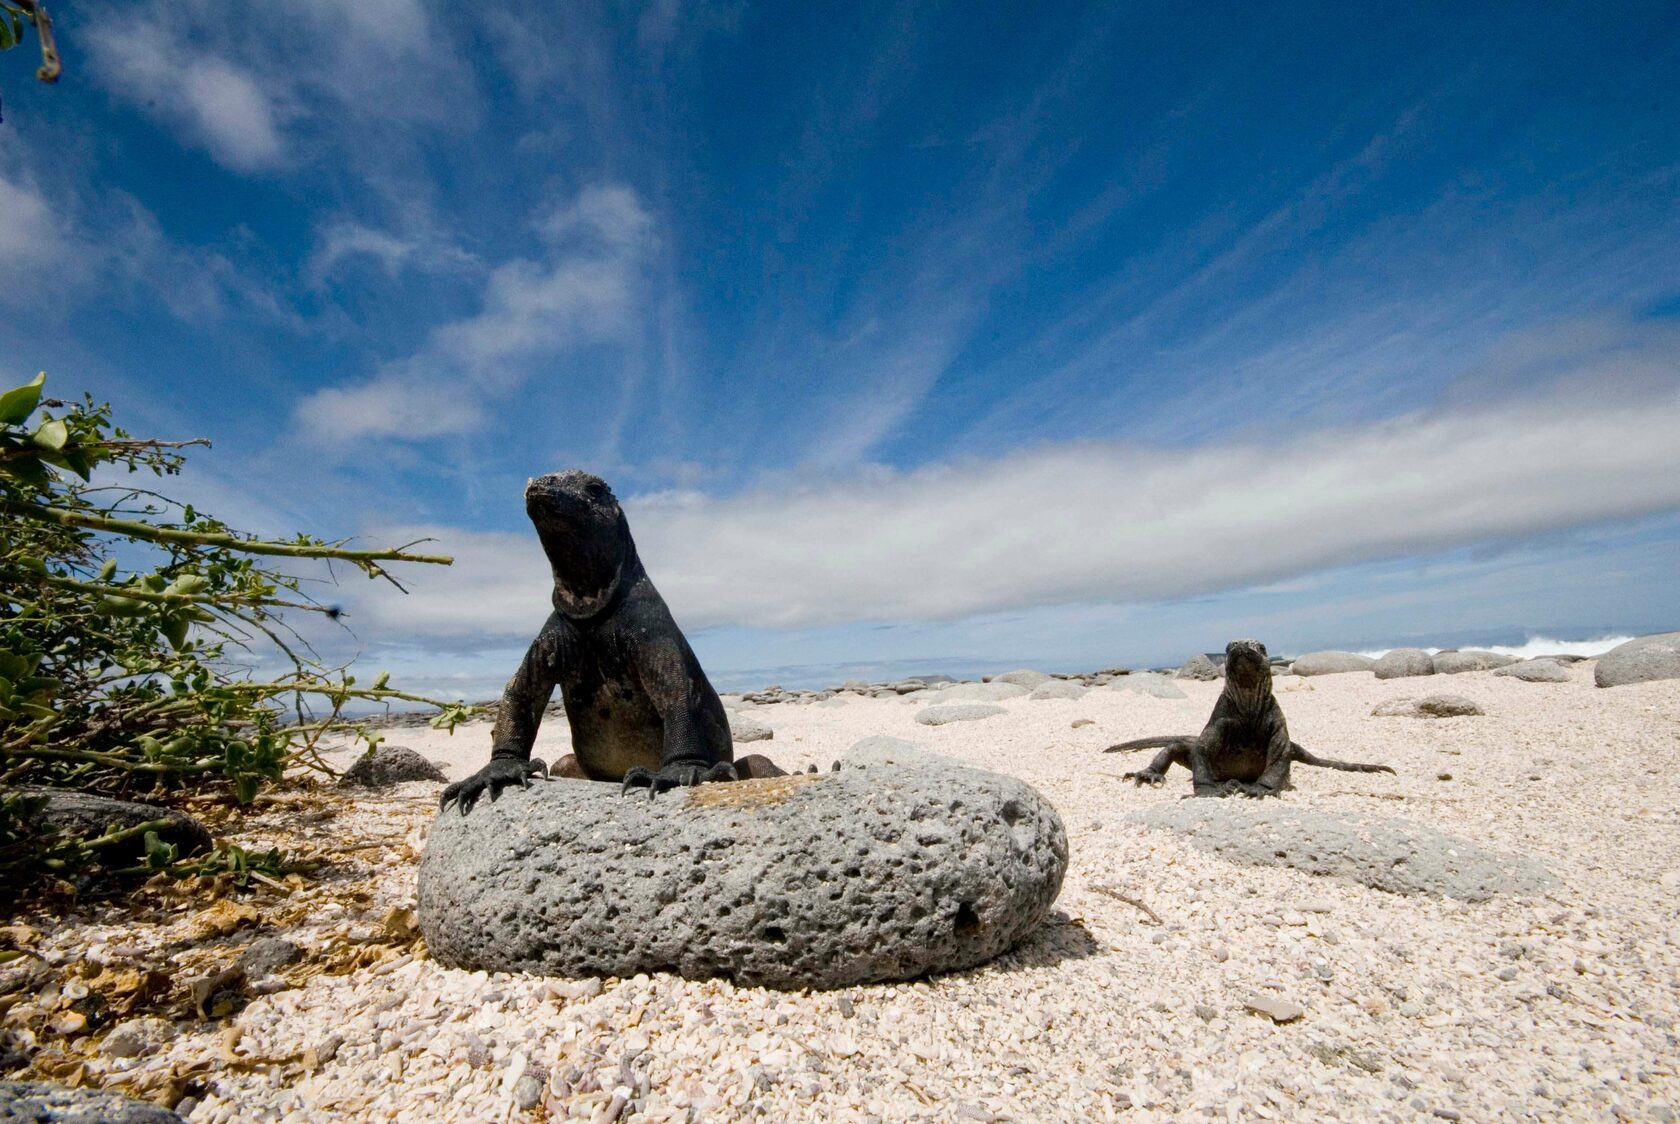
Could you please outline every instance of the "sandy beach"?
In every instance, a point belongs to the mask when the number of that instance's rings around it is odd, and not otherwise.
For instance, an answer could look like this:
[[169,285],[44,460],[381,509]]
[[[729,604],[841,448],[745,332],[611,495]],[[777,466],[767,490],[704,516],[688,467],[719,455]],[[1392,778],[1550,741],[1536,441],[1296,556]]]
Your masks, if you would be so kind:
[[[931,728],[914,721],[926,700],[841,696],[842,702],[741,707],[775,735],[751,746],[788,767],[826,766],[861,737],[885,733],[1030,782],[1061,811],[1071,843],[1071,866],[1052,921],[1006,957],[966,974],[825,993],[788,993],[659,975],[599,982],[462,972],[426,960],[406,918],[438,785],[417,783],[359,796],[328,789],[274,796],[223,829],[239,842],[335,856],[318,881],[255,893],[250,916],[219,935],[203,901],[161,907],[138,921],[85,912],[42,930],[43,955],[121,962],[170,950],[185,975],[228,963],[259,934],[294,940],[306,956],[232,1019],[158,1028],[154,1050],[120,1060],[86,1047],[84,1080],[144,1091],[168,1079],[195,1081],[190,1120],[686,1120],[1671,1119],[1680,1102],[1675,1023],[1680,995],[1680,680],[1596,689],[1586,661],[1563,683],[1528,683],[1486,672],[1383,681],[1363,672],[1276,681],[1294,739],[1320,754],[1393,765],[1395,777],[1297,767],[1285,805],[1421,823],[1492,851],[1538,860],[1556,880],[1546,890],[1474,903],[1384,891],[1281,867],[1238,865],[1128,816],[1188,796],[1189,774],[1175,770],[1165,788],[1137,788],[1119,778],[1143,756],[1102,755],[1102,747],[1134,736],[1199,730],[1221,684],[1181,680],[1182,701],[1102,686],[1075,700],[1008,699],[1003,715]],[[487,724],[457,730],[391,729],[387,739],[431,757],[453,780],[478,769],[489,753]],[[1371,716],[1381,702],[1439,693],[1468,696],[1486,715],[1432,720]],[[566,750],[565,721],[550,719],[535,752],[551,759]],[[1305,1014],[1281,1024],[1248,1006],[1254,999],[1300,1005]]]

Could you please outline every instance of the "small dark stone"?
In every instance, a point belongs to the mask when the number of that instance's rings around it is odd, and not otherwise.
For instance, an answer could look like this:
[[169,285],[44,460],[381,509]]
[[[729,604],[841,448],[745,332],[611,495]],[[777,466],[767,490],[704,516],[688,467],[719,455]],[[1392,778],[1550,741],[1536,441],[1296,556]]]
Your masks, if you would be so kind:
[[397,745],[380,745],[372,753],[363,755],[339,778],[338,785],[346,787],[382,788],[401,783],[416,781],[446,783],[448,779],[438,766],[408,747]]
[[281,968],[298,962],[303,956],[302,950],[291,941],[272,937],[264,937],[254,941],[238,959],[237,964],[250,978],[259,979],[273,974]]
[[[44,798],[44,804],[30,822],[54,827],[75,837],[96,838],[105,834],[112,828],[125,829],[160,820],[169,822],[156,833],[162,841],[175,846],[181,858],[210,850],[214,840],[202,823],[185,813],[155,805],[114,799],[75,791],[21,786],[17,791],[29,796]],[[98,849],[101,864],[108,869],[138,865],[146,853],[142,836]]]

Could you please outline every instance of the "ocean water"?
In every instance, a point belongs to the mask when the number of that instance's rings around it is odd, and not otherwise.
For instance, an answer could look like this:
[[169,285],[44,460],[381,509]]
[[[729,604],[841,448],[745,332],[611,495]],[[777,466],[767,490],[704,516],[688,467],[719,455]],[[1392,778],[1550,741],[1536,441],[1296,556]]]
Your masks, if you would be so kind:
[[[1516,646],[1491,644],[1487,645],[1463,644],[1459,648],[1483,650],[1525,659],[1543,656],[1567,654],[1592,657],[1600,655],[1634,638],[1626,634],[1580,640],[1564,640],[1541,636],[1530,637],[1525,643]],[[1391,649],[1362,650],[1359,654],[1378,659]],[[1440,648],[1424,648],[1433,655]]]

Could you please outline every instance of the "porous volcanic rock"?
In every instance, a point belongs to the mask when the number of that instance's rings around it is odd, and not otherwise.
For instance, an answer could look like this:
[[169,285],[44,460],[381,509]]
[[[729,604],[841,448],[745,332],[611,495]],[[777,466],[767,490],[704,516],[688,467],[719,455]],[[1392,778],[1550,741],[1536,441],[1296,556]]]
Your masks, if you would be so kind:
[[782,988],[839,987],[974,967],[1008,950],[1040,925],[1060,889],[1069,856],[1065,828],[1050,804],[1021,780],[908,753],[909,763],[852,757],[836,772],[704,785],[647,799],[624,799],[615,785],[563,779],[507,791],[463,816],[451,810],[435,819],[418,875],[419,920],[430,954],[444,964],[468,969],[625,977],[654,970]]
[[[178,848],[178,854],[183,857],[210,850],[214,844],[209,830],[194,817],[173,809],[68,790],[24,786],[16,790],[28,796],[45,798],[45,803],[30,822],[51,826],[72,836],[94,838],[104,835],[109,828],[127,829],[158,820],[168,821],[167,825],[157,831],[159,839]],[[142,836],[100,848],[100,861],[107,868],[135,865],[145,855],[144,840]]]
[[39,1124],[181,1124],[182,1117],[161,1107],[105,1090],[66,1087],[42,1082],[22,1082],[2,1081],[0,1085],[0,1121]]
[[1596,684],[1601,687],[1617,686],[1640,682],[1680,678],[1680,631],[1640,637],[1618,646],[1600,657],[1594,672]]
[[1311,676],[1373,670],[1376,662],[1373,658],[1346,651],[1327,650],[1305,654],[1292,662],[1291,667],[1294,673],[1301,676]]
[[371,753],[359,757],[340,777],[337,784],[348,787],[384,788],[400,783],[419,781],[447,783],[448,778],[438,766],[412,749],[404,746],[382,744]]
[[1184,663],[1175,674],[1174,678],[1202,681],[1214,681],[1222,678],[1222,671],[1206,654],[1197,654]]
[[1495,853],[1422,824],[1396,818],[1331,812],[1277,801],[1203,800],[1158,803],[1128,818],[1150,827],[1177,833],[1196,846],[1236,862],[1289,867],[1312,874],[1343,878],[1394,893],[1431,895],[1475,902],[1500,894],[1537,892],[1553,884],[1552,875],[1534,858]]
[[1389,651],[1377,659],[1372,669],[1377,679],[1390,679],[1431,675],[1435,673],[1434,661],[1429,652],[1419,648],[1397,648]]
[[1441,718],[1467,716],[1479,716],[1485,713],[1477,703],[1461,696],[1441,694],[1419,698],[1408,698],[1392,700],[1378,705],[1372,712],[1372,716],[1385,717]]
[[936,726],[958,722],[973,721],[1007,713],[1006,708],[980,703],[965,704],[935,705],[919,711],[915,716],[915,721],[924,725]]
[[1492,670],[1516,663],[1517,658],[1488,651],[1471,649],[1437,653],[1434,658],[1435,671],[1440,674],[1459,674],[1469,672]]
[[1562,665],[1549,659],[1538,659],[1518,662],[1498,669],[1493,673],[1497,676],[1514,678],[1526,682],[1549,683],[1566,683],[1572,681],[1572,677]]

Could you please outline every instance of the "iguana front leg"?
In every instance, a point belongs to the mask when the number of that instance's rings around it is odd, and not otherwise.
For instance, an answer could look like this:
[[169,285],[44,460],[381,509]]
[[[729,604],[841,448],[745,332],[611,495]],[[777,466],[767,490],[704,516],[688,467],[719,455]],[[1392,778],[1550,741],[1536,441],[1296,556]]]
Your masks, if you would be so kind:
[[446,810],[453,801],[465,816],[485,792],[493,803],[502,789],[515,785],[528,788],[532,776],[549,774],[545,762],[531,759],[532,747],[558,677],[560,658],[565,646],[560,624],[552,616],[529,649],[517,672],[504,690],[492,736],[491,761],[475,775],[446,787],[440,799],[440,810]]
[[663,722],[661,764],[657,772],[637,765],[624,772],[621,792],[646,785],[651,800],[661,791],[715,781],[732,781],[740,778],[731,762],[718,759],[699,727],[698,702],[689,694],[689,677],[682,673],[683,654],[673,643],[650,644],[642,651],[637,672]]

